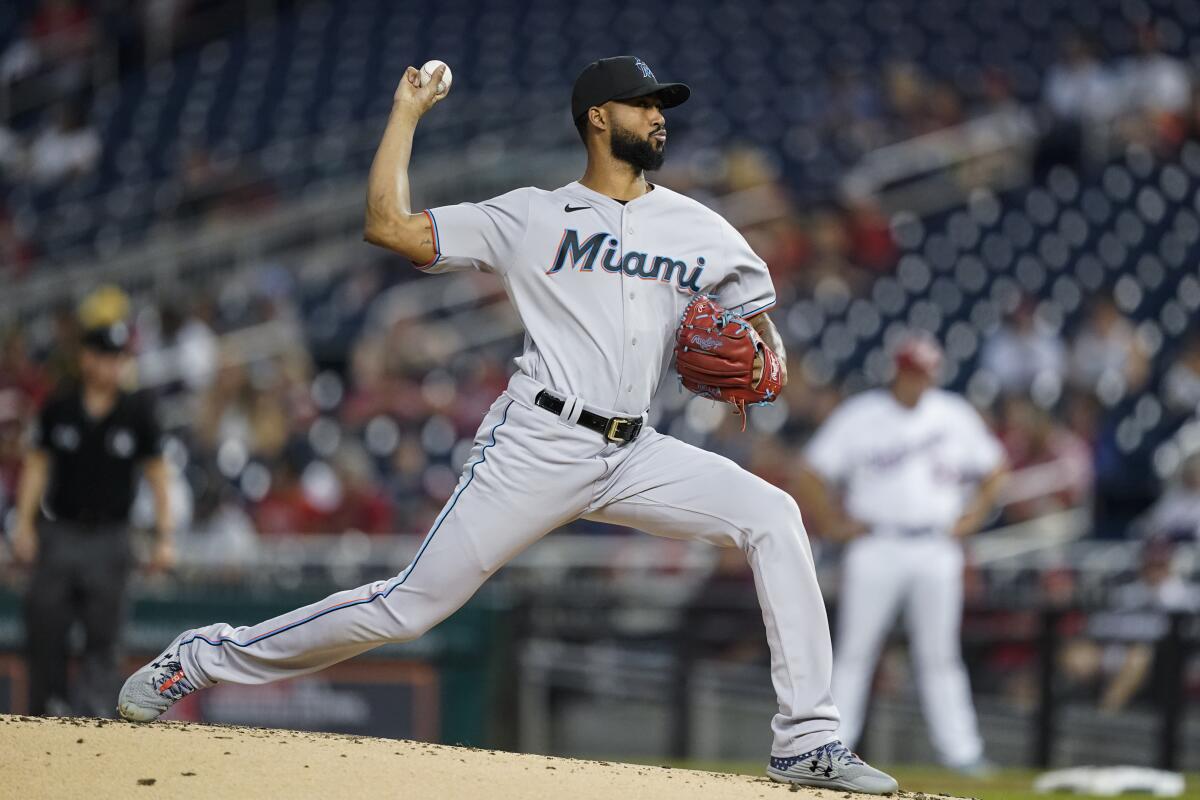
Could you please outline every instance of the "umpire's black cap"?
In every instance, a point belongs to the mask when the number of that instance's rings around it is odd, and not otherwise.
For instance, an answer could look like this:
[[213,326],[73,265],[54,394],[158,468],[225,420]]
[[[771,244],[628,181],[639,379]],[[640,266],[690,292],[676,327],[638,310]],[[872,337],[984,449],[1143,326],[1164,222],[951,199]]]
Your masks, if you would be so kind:
[[591,108],[612,100],[626,100],[656,94],[661,100],[664,108],[675,107],[685,102],[690,97],[690,88],[682,83],[659,83],[651,70],[643,60],[634,56],[618,56],[595,61],[585,67],[575,81],[572,94],[572,119],[577,120]]
[[83,334],[82,342],[83,348],[103,353],[112,354],[125,353],[128,349],[132,338],[128,327],[123,321],[110,324],[97,326],[89,329]]

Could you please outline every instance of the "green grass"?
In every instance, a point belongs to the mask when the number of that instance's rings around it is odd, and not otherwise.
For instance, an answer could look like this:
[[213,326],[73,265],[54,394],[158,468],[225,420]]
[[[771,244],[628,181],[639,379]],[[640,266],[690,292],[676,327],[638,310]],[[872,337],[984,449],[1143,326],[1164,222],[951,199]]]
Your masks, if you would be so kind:
[[[883,766],[885,770],[896,777],[903,791],[942,794],[986,800],[1093,800],[1094,796],[1073,794],[1038,794],[1033,789],[1033,782],[1039,771],[1024,769],[1002,769],[989,779],[973,779],[941,768],[929,766]],[[759,776],[763,775],[763,765],[755,762],[717,762],[689,761],[671,764],[683,768]],[[1184,798],[1200,799],[1200,774],[1192,773],[1187,775]],[[1145,794],[1128,794],[1119,796],[1124,800],[1153,797]]]

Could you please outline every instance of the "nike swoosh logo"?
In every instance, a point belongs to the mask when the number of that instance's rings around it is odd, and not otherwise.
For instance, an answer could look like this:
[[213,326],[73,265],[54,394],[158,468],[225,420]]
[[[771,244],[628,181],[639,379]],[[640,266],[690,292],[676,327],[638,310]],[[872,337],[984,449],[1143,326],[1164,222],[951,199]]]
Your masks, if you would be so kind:
[[592,208],[589,206],[584,206],[572,207],[569,203],[564,206],[564,212],[569,213]]

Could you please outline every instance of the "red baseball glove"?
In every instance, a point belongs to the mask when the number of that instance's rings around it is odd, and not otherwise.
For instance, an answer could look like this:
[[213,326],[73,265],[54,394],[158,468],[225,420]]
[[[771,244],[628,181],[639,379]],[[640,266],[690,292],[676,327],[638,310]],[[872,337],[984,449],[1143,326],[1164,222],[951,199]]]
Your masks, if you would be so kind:
[[[746,404],[772,402],[782,389],[782,370],[778,357],[762,340],[759,334],[747,321],[725,309],[708,297],[697,295],[686,308],[677,333],[675,350],[677,370],[685,387],[696,394],[732,404],[744,411]],[[754,381],[755,362],[761,356],[761,375]]]

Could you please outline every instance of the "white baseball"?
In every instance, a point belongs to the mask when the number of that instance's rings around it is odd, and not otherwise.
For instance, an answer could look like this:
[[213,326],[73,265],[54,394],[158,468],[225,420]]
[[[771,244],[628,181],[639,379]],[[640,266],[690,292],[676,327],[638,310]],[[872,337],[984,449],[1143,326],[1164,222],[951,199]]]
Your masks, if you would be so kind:
[[442,61],[436,59],[427,61],[421,68],[420,73],[420,82],[421,86],[427,85],[432,78],[433,73],[439,66],[444,66],[445,70],[437,88],[436,94],[441,95],[445,95],[450,89],[452,82],[452,73],[450,68]]

